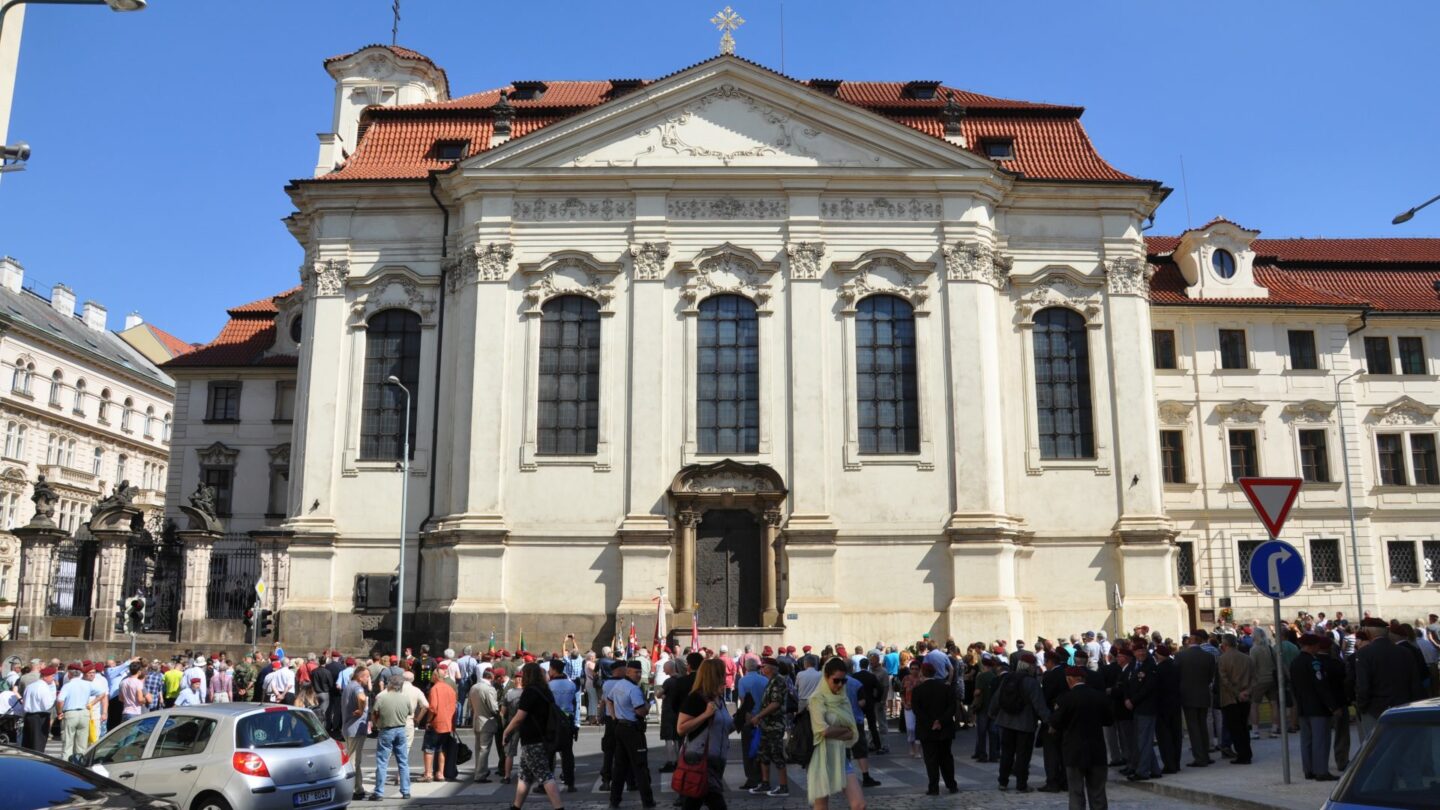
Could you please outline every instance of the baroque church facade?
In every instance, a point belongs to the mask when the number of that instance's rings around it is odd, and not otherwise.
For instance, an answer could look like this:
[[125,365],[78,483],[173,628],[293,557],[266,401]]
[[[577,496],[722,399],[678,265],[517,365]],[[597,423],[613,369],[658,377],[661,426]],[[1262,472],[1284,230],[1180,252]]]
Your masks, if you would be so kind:
[[[1352,321],[1374,307],[1338,293],[1323,304],[1312,372],[1269,375],[1277,318],[1314,322],[1285,261],[1253,233],[1222,219],[1172,240],[1145,240],[1144,225],[1169,190],[1107,164],[1084,134],[1078,108],[997,99],[926,82],[798,81],[726,54],[652,81],[518,81],[503,89],[452,97],[446,74],[427,57],[399,47],[370,46],[325,62],[336,83],[334,131],[323,135],[316,176],[292,182],[289,229],[306,250],[298,289],[236,309],[217,340],[166,365],[178,385],[170,495],[220,483],[229,531],[252,531],[285,548],[268,597],[287,645],[385,647],[394,612],[374,584],[396,572],[405,491],[407,627],[426,640],[532,639],[553,647],[567,633],[604,642],[632,620],[648,634],[658,597],[671,626],[791,642],[952,636],[963,641],[1148,625],[1174,633],[1225,608],[1260,615],[1260,598],[1237,578],[1236,543],[1261,531],[1225,473],[1237,440],[1258,459],[1252,472],[1293,475],[1282,445],[1303,427],[1313,474],[1316,437],[1357,406],[1326,407],[1328,385],[1351,370]],[[1333,437],[1324,486],[1306,487],[1299,510],[1335,538],[1339,436]],[[1384,386],[1384,414],[1434,421],[1434,393]],[[1410,481],[1403,492],[1418,565],[1432,494]],[[1380,539],[1367,506],[1367,557],[1346,582],[1380,577]],[[1249,336],[1245,370],[1230,374],[1236,347],[1211,345],[1215,324]],[[1363,429],[1349,447],[1355,475],[1371,475]],[[213,419],[213,399],[234,396],[235,420]],[[397,464],[409,444],[409,479]]]

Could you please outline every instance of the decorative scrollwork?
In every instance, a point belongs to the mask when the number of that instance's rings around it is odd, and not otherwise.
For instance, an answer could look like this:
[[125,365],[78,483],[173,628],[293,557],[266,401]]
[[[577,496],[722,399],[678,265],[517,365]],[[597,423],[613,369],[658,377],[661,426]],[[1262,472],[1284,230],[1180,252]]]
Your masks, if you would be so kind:
[[329,259],[304,263],[300,269],[302,285],[307,296],[328,297],[342,294],[345,283],[349,275],[349,261],[342,259]]
[[456,292],[467,283],[504,281],[508,278],[513,251],[513,247],[510,243],[493,242],[482,245],[478,244],[472,245],[458,260],[447,268],[447,282],[451,292]]
[[669,255],[670,247],[668,242],[660,241],[646,241],[639,243],[634,243],[629,246],[629,253],[632,258],[635,278],[641,280],[657,280],[663,278],[665,271],[665,264]]
[[946,268],[946,279],[953,281],[977,281],[988,284],[997,289],[1005,289],[1012,263],[1010,259],[1000,254],[988,243],[977,241],[972,242],[960,242],[942,247]]
[[1156,271],[1149,263],[1139,258],[1129,257],[1111,260],[1105,264],[1109,295],[1128,295],[1149,296],[1150,282]]
[[802,241],[788,244],[786,250],[789,262],[790,278],[801,280],[813,280],[818,279],[821,273],[821,263],[827,247],[823,241],[809,242]]

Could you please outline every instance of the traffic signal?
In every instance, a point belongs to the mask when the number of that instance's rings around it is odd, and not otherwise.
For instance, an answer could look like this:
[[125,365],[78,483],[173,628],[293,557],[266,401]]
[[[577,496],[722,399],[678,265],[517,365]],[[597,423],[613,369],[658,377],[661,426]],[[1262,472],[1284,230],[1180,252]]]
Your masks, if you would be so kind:
[[264,638],[272,635],[273,629],[272,612],[266,608],[259,611],[259,637]]
[[126,611],[126,618],[127,632],[132,633],[140,632],[146,626],[147,618],[146,612],[147,600],[142,596],[137,595],[130,599]]
[[246,609],[243,614],[243,622],[245,629],[245,641],[247,644],[252,642],[255,625],[255,609],[252,607]]
[[129,603],[128,599],[123,598],[117,601],[117,622],[121,629],[122,633],[129,634],[132,630],[128,611]]

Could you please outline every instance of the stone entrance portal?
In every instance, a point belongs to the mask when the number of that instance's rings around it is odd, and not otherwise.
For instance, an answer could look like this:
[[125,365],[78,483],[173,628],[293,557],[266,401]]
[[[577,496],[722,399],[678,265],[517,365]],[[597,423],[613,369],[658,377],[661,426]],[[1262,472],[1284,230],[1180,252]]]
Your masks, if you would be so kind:
[[761,596],[761,550],[763,534],[759,519],[749,511],[738,509],[712,509],[705,512],[696,530],[695,561],[696,603],[701,605],[701,621],[708,625],[723,627],[760,627],[762,617]]
[[727,459],[711,464],[683,467],[672,483],[669,494],[680,529],[675,539],[673,600],[676,628],[688,624],[694,607],[699,604],[701,625],[707,627],[772,627],[778,625],[780,584],[777,547],[787,491],[779,474],[768,465],[746,464]]

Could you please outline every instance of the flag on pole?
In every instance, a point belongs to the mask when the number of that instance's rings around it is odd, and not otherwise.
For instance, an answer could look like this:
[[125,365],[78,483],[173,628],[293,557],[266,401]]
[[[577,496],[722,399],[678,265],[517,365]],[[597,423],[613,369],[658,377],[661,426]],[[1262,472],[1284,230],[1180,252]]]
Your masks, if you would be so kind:
[[692,622],[690,646],[692,652],[699,651],[700,649],[698,622],[698,612],[699,608],[697,603],[692,612]]
[[522,628],[519,633],[519,642],[518,651],[525,651],[525,639]]
[[651,651],[651,658],[652,664],[657,664],[659,660],[666,633],[662,598],[658,595],[653,598],[657,605],[657,613]]
[[495,633],[493,629],[490,632],[488,646],[488,651],[493,654],[496,649],[496,644]]
[[636,634],[636,628],[633,620],[630,624],[628,641],[627,642],[627,658],[633,659],[638,653],[638,640]]

